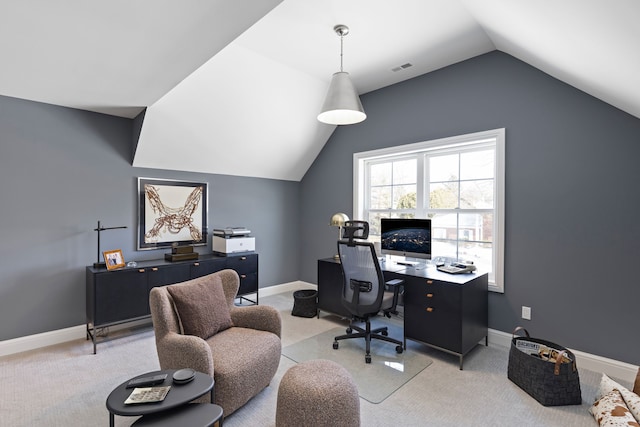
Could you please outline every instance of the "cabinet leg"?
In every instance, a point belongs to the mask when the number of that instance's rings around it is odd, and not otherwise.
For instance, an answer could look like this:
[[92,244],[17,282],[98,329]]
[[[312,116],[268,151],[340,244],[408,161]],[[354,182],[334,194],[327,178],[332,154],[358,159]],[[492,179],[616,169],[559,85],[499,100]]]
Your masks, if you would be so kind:
[[96,352],[96,335],[95,337],[96,332],[95,328],[90,329],[88,325],[87,324],[86,333],[86,338],[87,340],[91,339],[93,347],[93,353],[95,356]]

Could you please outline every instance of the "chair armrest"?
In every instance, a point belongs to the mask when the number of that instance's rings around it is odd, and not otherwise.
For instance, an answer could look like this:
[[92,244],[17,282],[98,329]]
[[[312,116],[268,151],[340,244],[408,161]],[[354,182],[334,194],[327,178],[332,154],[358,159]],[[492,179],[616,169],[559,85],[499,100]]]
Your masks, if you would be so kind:
[[255,306],[239,307],[234,307],[230,310],[232,321],[234,326],[266,331],[274,333],[281,339],[281,323],[282,325],[280,314],[274,307],[263,305],[253,305]]
[[385,285],[389,286],[393,291],[393,300],[392,305],[390,309],[386,310],[385,314],[391,313],[398,314],[396,309],[400,294],[403,289],[403,285],[405,281],[402,279],[393,279],[386,282]]
[[205,373],[213,377],[214,371],[213,359],[210,348],[206,341],[199,337],[191,335],[183,335],[171,332],[156,342],[156,346],[161,369],[174,369],[191,368],[199,372]]

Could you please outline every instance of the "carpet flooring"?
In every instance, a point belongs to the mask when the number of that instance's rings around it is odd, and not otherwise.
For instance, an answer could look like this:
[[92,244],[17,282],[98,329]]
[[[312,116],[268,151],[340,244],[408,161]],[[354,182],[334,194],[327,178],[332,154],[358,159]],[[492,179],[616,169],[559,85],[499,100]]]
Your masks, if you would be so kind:
[[[429,358],[434,362],[377,405],[361,398],[361,423],[363,427],[373,427],[393,425],[438,427],[461,426],[597,426],[596,422],[587,411],[594,399],[601,374],[580,368],[583,405],[545,408],[507,379],[508,348],[497,346],[478,346],[465,357],[464,370],[458,370],[458,357],[409,341],[407,352],[416,352]],[[91,342],[83,339],[41,349],[0,358],[0,425],[14,427],[36,426],[69,427],[108,426],[109,415],[104,402],[112,389],[133,376],[159,369],[153,332],[150,328],[142,328],[125,334],[112,332],[107,341],[98,344],[98,353],[93,356]],[[274,306],[281,312],[283,322],[282,344],[284,348],[308,338],[339,327],[344,328],[344,322],[334,316],[323,314],[320,319],[295,317],[290,315],[293,304],[292,292],[259,298],[262,304]],[[270,386],[225,420],[224,427],[274,426],[278,386],[284,373],[297,362],[282,355],[279,368]],[[136,418],[115,416],[115,425],[119,427],[130,426]]]

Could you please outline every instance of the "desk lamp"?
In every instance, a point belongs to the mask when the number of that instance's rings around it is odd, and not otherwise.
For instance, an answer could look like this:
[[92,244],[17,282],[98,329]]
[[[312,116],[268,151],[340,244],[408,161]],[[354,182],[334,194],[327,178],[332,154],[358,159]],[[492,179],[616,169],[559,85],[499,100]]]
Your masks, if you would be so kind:
[[[339,231],[339,233],[338,240],[342,239],[342,229],[346,221],[349,221],[349,217],[345,214],[343,213],[335,213],[331,218],[330,222],[330,226],[338,227]],[[337,255],[334,255],[334,259],[339,260],[339,254],[335,254]]]
[[100,249],[100,235],[101,231],[117,229],[124,229],[128,226],[108,227],[103,227],[100,220],[98,222],[97,228],[93,230],[97,232],[97,261],[93,265],[94,268],[106,268],[106,263],[100,261],[100,257],[101,253]]

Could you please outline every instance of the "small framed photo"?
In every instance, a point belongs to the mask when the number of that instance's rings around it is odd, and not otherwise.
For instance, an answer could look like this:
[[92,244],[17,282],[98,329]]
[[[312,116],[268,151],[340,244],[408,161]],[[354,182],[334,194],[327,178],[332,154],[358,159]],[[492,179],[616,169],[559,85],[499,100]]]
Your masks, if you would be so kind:
[[123,255],[121,249],[105,251],[104,250],[103,255],[106,266],[108,270],[112,270],[125,267],[125,263]]

